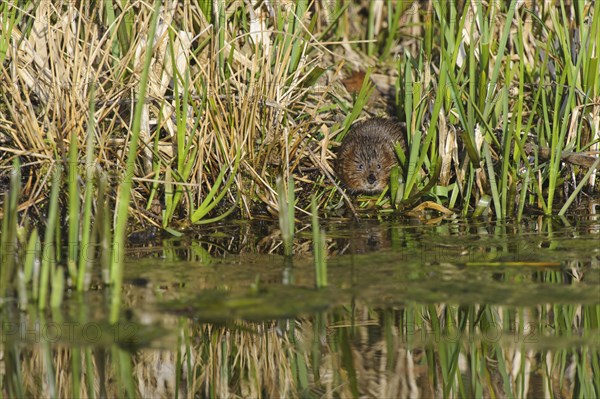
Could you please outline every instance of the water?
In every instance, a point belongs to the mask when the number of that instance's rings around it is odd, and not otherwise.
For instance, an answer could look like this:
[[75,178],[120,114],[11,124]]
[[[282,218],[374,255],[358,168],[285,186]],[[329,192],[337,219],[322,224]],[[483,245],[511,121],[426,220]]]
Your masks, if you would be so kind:
[[531,219],[521,223],[442,221],[429,225],[413,220],[322,223],[327,233],[329,286],[316,290],[309,227],[299,227],[292,259],[283,257],[277,227],[267,222],[243,223],[204,227],[182,239],[160,239],[129,249],[123,298],[126,309],[118,326],[106,323],[110,290],[101,286],[81,297],[73,295],[62,310],[43,314],[6,309],[3,314],[2,345],[2,391],[5,395],[56,396],[229,397],[513,397],[596,397],[600,395],[600,219],[590,217],[577,219]]

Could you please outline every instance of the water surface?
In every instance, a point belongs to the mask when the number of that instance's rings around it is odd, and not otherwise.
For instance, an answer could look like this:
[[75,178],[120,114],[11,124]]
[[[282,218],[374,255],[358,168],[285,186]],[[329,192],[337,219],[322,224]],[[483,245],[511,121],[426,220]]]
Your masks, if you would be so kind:
[[101,287],[81,297],[73,295],[62,311],[44,315],[6,311],[3,330],[4,392],[13,392],[16,380],[25,395],[96,396],[102,393],[110,396],[181,397],[358,397],[545,397],[598,396],[600,368],[600,220],[591,217],[575,219],[531,219],[521,223],[469,222],[451,219],[430,225],[414,220],[322,223],[327,235],[328,287],[316,290],[310,227],[299,227],[292,258],[284,258],[277,226],[267,222],[235,223],[202,228],[180,239],[158,238],[129,249],[123,296],[126,309],[119,325],[108,325],[105,311],[110,291]]

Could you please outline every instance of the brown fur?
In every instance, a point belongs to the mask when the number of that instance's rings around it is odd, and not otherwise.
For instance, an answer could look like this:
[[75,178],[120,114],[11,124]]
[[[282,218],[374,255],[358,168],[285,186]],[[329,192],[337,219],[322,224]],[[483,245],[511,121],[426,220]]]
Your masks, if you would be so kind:
[[397,164],[397,157],[394,151],[394,143],[399,142],[402,148],[406,151],[406,134],[402,125],[392,120],[380,118],[374,118],[363,122],[353,125],[344,138],[337,154],[336,168],[338,176],[347,188],[354,192],[375,193],[381,192],[388,183],[391,168]]

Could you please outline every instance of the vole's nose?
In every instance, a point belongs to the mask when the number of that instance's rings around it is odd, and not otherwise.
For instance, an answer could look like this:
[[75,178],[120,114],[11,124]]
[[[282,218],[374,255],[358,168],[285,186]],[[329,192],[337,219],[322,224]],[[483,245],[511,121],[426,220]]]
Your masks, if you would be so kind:
[[374,184],[376,181],[377,180],[374,174],[372,173],[370,174],[369,174],[367,178],[367,182],[370,184]]

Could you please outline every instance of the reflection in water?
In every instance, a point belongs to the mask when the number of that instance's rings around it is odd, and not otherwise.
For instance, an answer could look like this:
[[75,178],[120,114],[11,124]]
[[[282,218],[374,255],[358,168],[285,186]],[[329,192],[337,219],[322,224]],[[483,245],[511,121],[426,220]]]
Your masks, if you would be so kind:
[[[28,396],[91,397],[92,388],[97,397],[102,389],[110,397],[121,397],[129,390],[142,397],[231,397],[337,396],[402,397],[525,397],[571,397],[575,392],[597,393],[598,349],[597,332],[583,329],[587,319],[597,311],[597,305],[563,306],[560,323],[548,310],[549,306],[522,309],[502,306],[459,306],[411,305],[399,308],[379,309],[355,302],[328,312],[305,317],[268,322],[231,322],[226,325],[204,323],[180,317],[170,339],[162,343],[163,348],[131,351],[116,344],[107,346],[52,345],[42,340],[38,346],[23,348],[9,344],[3,348],[5,393],[18,392]],[[15,391],[14,381],[20,381],[21,391]],[[571,316],[570,325],[564,322]],[[561,323],[566,330],[559,331]]]
[[328,225],[329,288],[314,290],[314,271],[311,259],[301,255],[303,247],[310,248],[309,234],[299,233],[293,260],[281,257],[278,231],[265,224],[259,237],[243,224],[231,228],[232,235],[221,234],[223,226],[182,241],[164,240],[150,248],[140,246],[132,250],[123,297],[128,309],[120,326],[110,326],[100,309],[110,294],[103,291],[70,301],[63,311],[40,315],[3,307],[0,349],[0,389],[3,396],[114,397],[422,397],[597,397],[600,393],[600,327],[600,248],[600,226],[595,221],[585,223],[544,220],[515,225],[446,223],[438,226],[403,225],[373,222]]

